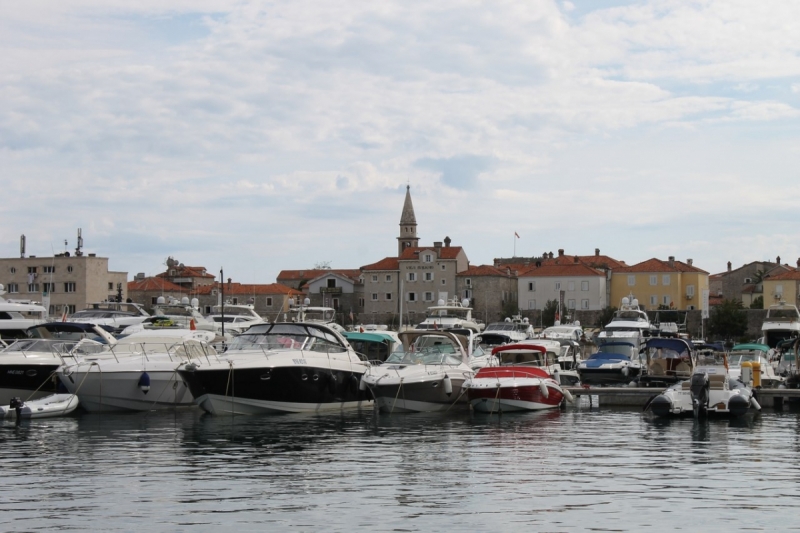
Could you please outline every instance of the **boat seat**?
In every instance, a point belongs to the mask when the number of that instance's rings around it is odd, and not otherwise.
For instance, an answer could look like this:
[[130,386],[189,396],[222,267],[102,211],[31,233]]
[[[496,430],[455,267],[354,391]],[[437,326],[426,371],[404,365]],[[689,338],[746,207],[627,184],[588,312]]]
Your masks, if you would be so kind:
[[665,370],[663,365],[661,363],[657,362],[652,362],[649,368],[649,373],[656,376],[662,376],[665,374]]
[[725,383],[727,379],[727,376],[714,374],[715,375],[709,375],[710,389],[715,390],[723,390],[725,387]]
[[690,374],[691,370],[690,366],[686,363],[682,362],[677,365],[675,369],[677,373],[684,374]]
[[681,385],[683,391],[684,390],[690,390],[691,385],[691,381],[689,380],[685,380],[687,381],[683,381]]

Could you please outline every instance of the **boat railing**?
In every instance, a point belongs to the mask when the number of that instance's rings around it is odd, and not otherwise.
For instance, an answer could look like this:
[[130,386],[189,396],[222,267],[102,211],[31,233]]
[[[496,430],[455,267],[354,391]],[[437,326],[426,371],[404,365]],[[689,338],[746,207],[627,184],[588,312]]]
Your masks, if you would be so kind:
[[170,361],[179,362],[189,359],[205,357],[218,353],[211,345],[200,341],[190,340],[177,342],[142,342],[111,345],[108,350],[116,362],[121,362],[119,360],[134,357],[143,357],[149,362],[153,356],[166,356]]
[[48,339],[19,339],[1,351],[4,353],[20,353],[24,358],[40,356],[43,354],[49,354],[58,357],[62,357],[69,356],[78,343],[78,340]]

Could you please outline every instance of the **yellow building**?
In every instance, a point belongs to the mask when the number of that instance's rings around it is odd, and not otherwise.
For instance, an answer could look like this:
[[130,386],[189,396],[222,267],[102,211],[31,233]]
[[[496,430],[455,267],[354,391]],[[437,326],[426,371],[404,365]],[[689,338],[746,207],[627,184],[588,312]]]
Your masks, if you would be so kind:
[[691,260],[687,262],[676,261],[671,255],[667,262],[653,258],[629,267],[615,268],[611,276],[611,298],[610,305],[619,307],[622,298],[632,294],[645,310],[657,310],[661,306],[680,310],[703,309],[702,292],[709,288],[709,273],[693,266]]
[[800,270],[791,270],[775,275],[770,275],[763,280],[763,307],[767,308],[771,305],[780,303],[782,301],[791,304],[797,305],[800,292],[798,285],[800,284]]

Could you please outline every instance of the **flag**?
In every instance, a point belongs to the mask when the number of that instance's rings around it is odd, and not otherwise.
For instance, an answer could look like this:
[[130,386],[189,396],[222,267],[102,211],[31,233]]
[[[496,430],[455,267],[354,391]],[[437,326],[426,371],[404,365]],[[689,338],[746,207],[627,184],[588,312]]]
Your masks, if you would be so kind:
[[61,318],[61,322],[65,322],[67,321],[68,313],[68,308],[65,304],[62,314]]
[[520,238],[520,237],[516,231],[514,233],[516,238]]
[[190,325],[189,329],[191,330],[195,330],[197,329],[196,326],[194,319],[191,319],[190,321]]
[[353,321],[354,323],[354,315],[352,311],[350,311],[349,316],[352,324]]

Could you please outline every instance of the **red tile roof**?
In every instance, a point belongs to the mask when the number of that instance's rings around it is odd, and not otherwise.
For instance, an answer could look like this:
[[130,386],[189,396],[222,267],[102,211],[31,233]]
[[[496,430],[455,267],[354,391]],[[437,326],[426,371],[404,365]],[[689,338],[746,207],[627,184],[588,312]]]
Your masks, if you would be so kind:
[[189,292],[188,290],[167,280],[156,277],[147,277],[143,279],[131,281],[127,283],[127,292],[137,291],[139,292],[148,291],[184,292]]
[[[268,284],[244,284],[233,282],[224,284],[224,291],[225,295],[286,295],[293,296],[305,294],[301,291],[299,291],[278,283]],[[219,290],[220,283],[216,282],[215,283],[198,287],[192,292],[199,295],[210,295],[213,290]]]
[[399,258],[401,260],[417,260],[419,257],[419,253],[423,251],[430,251],[437,252],[440,259],[456,259],[458,255],[463,249],[459,246],[443,247],[438,250],[432,246],[428,246],[426,247],[411,247],[405,248]]
[[399,270],[399,261],[397,257],[387,257],[375,263],[361,267],[361,271],[395,271]]
[[540,267],[533,267],[519,273],[517,277],[559,277],[582,276],[606,276],[603,273],[582,263],[570,263],[568,264],[544,264]]
[[[215,276],[207,273],[205,267],[199,267],[187,266],[175,266],[162,273],[155,275],[160,278],[179,277],[187,277],[210,278],[214,279]],[[173,276],[168,273],[173,270],[177,273]]]
[[771,281],[794,280],[800,280],[800,270],[790,270],[779,274],[770,276],[769,278],[765,279]]
[[331,272],[344,276],[353,280],[357,280],[360,275],[360,269],[308,269],[306,270],[282,270],[277,277],[277,281],[291,281],[310,280]]
[[489,265],[482,265],[478,266],[471,266],[466,270],[457,274],[460,277],[496,276],[503,277],[515,277],[515,270],[512,268],[510,269],[511,273],[509,274],[505,267],[499,268]]
[[661,272],[689,272],[708,273],[705,271],[678,260],[673,261],[673,267],[666,261],[655,258],[650,259],[631,266],[615,269],[615,273],[638,273]]

